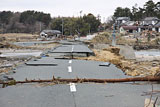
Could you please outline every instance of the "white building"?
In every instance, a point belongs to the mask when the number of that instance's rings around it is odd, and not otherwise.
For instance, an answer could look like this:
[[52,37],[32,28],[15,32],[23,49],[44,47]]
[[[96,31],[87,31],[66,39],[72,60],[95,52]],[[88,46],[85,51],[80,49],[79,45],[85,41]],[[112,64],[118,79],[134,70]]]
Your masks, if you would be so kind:
[[58,30],[44,30],[40,33],[40,37],[43,38],[50,38],[55,36],[56,37],[62,33]]
[[144,20],[142,22],[143,25],[145,26],[154,25],[158,23],[159,21],[160,20],[156,17],[148,17],[144,18]]

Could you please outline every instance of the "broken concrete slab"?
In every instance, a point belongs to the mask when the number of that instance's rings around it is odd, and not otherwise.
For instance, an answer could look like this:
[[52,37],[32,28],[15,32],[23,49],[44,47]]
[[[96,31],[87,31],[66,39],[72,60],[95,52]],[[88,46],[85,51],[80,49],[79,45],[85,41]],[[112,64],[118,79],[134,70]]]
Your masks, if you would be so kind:
[[57,66],[57,64],[51,63],[43,63],[31,62],[26,62],[25,64],[28,66]]
[[112,64],[109,62],[105,62],[98,65],[101,66],[106,66],[108,67]]
[[90,50],[87,46],[83,45],[63,45],[61,46],[56,48],[56,49],[50,51],[48,52],[55,53],[92,53],[94,52]]

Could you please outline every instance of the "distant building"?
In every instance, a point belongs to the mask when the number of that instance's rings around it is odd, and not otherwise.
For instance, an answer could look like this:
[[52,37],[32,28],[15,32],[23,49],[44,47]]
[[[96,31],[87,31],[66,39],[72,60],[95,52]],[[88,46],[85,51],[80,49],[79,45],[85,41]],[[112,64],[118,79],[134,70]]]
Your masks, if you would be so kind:
[[116,26],[118,30],[119,28],[119,32],[123,34],[130,33],[132,33],[137,32],[138,28],[136,25],[137,25],[135,21],[130,21],[130,18],[128,17],[118,17],[116,20]]
[[123,23],[130,21],[130,18],[128,17],[118,17],[116,20],[116,25],[118,25],[118,26]]
[[[142,32],[144,30],[155,31],[160,32],[157,24],[158,24],[160,20],[160,19],[159,19],[156,17],[147,17],[143,19],[141,24],[140,25],[138,29],[138,32]],[[156,26],[157,25],[157,28]],[[158,29],[158,30],[157,31],[157,29]]]
[[155,25],[156,24],[160,21],[159,20],[157,17],[147,17],[143,19],[142,22],[143,26]]
[[119,30],[119,32],[124,34],[128,33],[141,32],[145,30],[153,31],[158,32],[160,32],[160,19],[159,19],[156,17],[147,17],[143,19],[140,21],[130,21],[130,18],[128,17],[118,17],[115,22],[116,28],[116,30]]
[[40,37],[44,38],[48,38],[60,36],[59,35],[62,33],[58,30],[44,30],[40,33]]
[[158,32],[160,32],[160,20],[155,26],[155,30]]
[[138,31],[138,26],[121,26],[119,30],[121,31],[119,32],[123,34],[130,33],[134,33]]

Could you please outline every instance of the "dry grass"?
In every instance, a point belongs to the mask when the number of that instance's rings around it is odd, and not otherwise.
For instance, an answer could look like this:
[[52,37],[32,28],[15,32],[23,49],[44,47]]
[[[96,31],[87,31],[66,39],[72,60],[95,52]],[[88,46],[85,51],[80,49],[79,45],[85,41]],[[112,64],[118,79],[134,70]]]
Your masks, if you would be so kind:
[[93,43],[106,43],[110,44],[111,42],[111,34],[106,32],[101,34],[100,34],[94,37],[91,41]]
[[0,34],[0,38],[5,37],[6,41],[15,42],[24,41],[28,41],[33,40],[31,41],[35,40],[36,42],[36,40],[39,35],[35,34],[34,35],[30,34],[20,33],[8,33],[4,34]]
[[[109,44],[113,43],[112,42],[112,33],[109,33],[105,32],[103,33],[98,35],[94,37],[91,41],[93,43]],[[124,35],[123,35],[116,33],[116,43],[119,44],[124,44],[122,45],[129,44],[130,45],[135,44],[136,40],[136,39],[129,38],[125,38]]]

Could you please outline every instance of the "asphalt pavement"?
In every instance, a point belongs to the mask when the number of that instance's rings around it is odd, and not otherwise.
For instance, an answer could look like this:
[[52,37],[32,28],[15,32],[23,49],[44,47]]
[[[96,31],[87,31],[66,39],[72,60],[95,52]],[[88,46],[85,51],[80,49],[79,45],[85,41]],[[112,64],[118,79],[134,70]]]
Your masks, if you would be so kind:
[[[100,84],[94,83],[60,84],[45,83],[23,84],[18,84],[13,86],[9,86],[5,88],[0,88],[0,107],[144,107],[144,102],[146,98],[150,98],[152,89],[152,84],[144,82],[140,82],[138,83],[110,83]],[[55,59],[58,55],[62,55],[60,51],[66,52],[72,52],[72,50],[81,52],[92,51],[83,44],[76,44],[76,43],[68,45],[66,41],[62,46],[49,51],[50,57],[42,57],[38,59],[33,59],[29,61],[24,64],[20,65],[13,70],[17,73],[8,74],[16,80],[34,79],[52,79],[53,75],[57,78],[94,78],[98,79],[119,78],[126,78],[130,76],[123,75],[125,74],[113,64],[111,64],[108,66],[99,66],[105,62],[95,61],[80,60],[68,59]],[[160,85],[155,83],[154,82],[153,87],[154,90],[159,90]],[[159,92],[152,95],[152,100],[155,100],[155,98],[160,96]],[[52,52],[56,51],[57,53]]]

